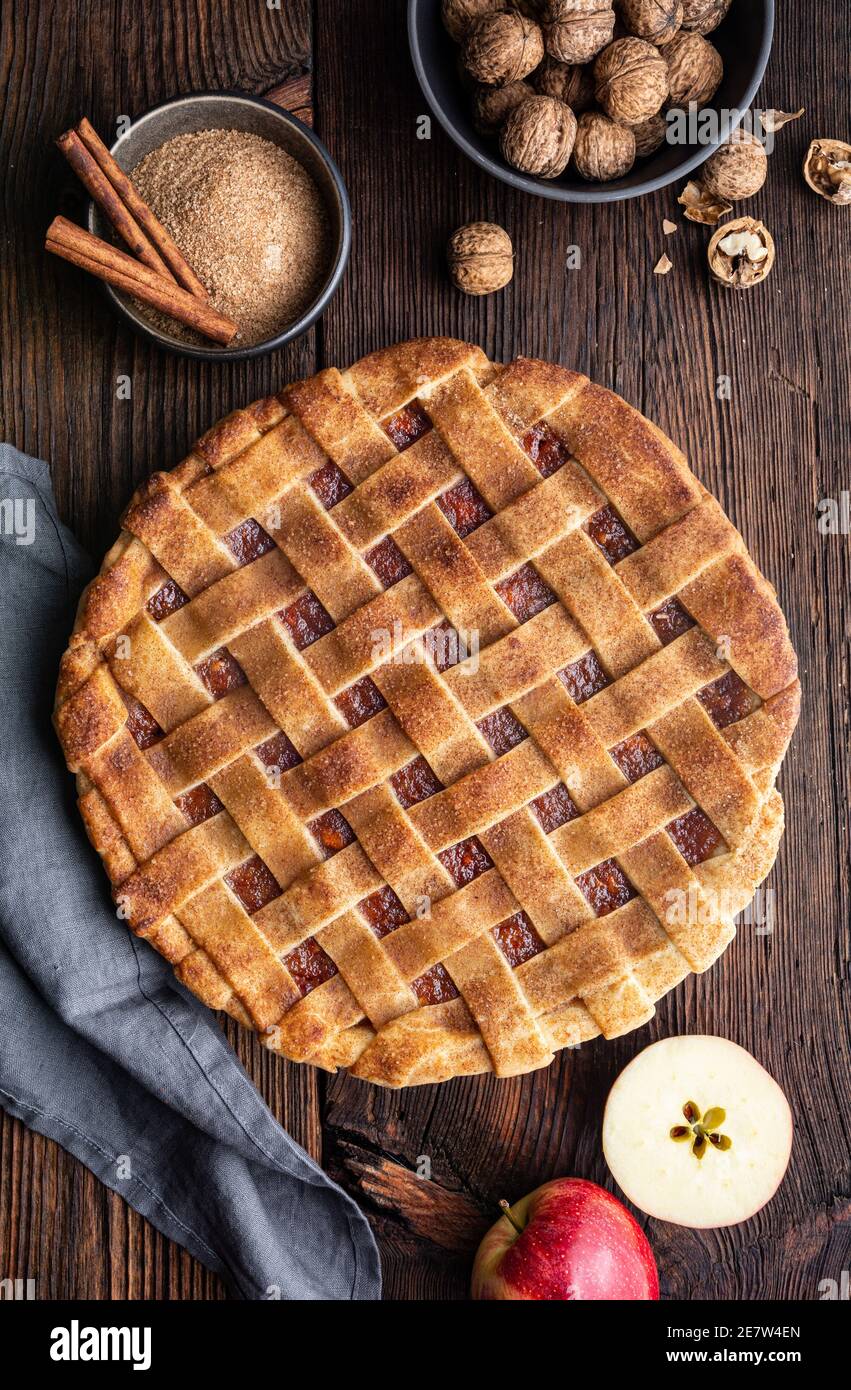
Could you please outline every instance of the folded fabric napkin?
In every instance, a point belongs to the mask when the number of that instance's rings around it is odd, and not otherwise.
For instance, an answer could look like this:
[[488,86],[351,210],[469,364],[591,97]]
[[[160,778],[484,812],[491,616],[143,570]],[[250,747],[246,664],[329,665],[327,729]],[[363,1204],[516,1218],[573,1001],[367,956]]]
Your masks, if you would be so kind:
[[209,1013],[176,982],[170,967],[116,918],[101,865],[87,841],[50,719],[58,663],[90,565],[58,519],[46,465],[0,444],[0,660],[5,690],[0,740],[5,796],[0,852],[0,1104],[35,1130],[58,1141],[159,1229],[224,1278],[238,1297],[307,1300],[375,1299],[381,1294],[378,1255],[368,1224],[358,1208],[276,1123]]

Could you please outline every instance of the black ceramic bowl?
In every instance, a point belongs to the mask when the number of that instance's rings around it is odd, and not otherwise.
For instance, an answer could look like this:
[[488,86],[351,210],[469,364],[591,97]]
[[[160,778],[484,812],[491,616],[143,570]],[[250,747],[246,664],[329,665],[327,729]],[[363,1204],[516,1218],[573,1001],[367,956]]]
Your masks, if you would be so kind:
[[[328,215],[329,249],[327,270],[320,291],[304,313],[270,340],[245,347],[226,348],[194,344],[158,330],[139,314],[130,298],[106,285],[105,290],[120,313],[140,334],[164,348],[197,359],[231,361],[253,358],[278,348],[304,333],[321,316],[338,287],[349,255],[351,240],[351,211],[343,179],[331,155],[313,131],[284,109],[262,98],[234,93],[202,93],[189,95],[154,107],[131,125],[110,150],[123,171],[129,172],[143,157],[172,137],[203,130],[228,128],[254,133],[282,147],[308,171],[319,189]],[[99,236],[109,236],[108,225],[95,204],[89,204],[88,228]]]
[[511,168],[502,158],[496,142],[478,133],[472,124],[469,97],[457,70],[458,49],[442,26],[439,0],[409,0],[408,25],[410,47],[419,83],[432,110],[455,143],[475,162],[495,177],[521,190],[556,200],[579,203],[601,203],[641,196],[686,178],[724,141],[751,105],[767,66],[774,30],[775,0],[735,0],[725,22],[707,38],[718,48],[724,60],[725,76],[711,107],[722,114],[715,140],[710,143],[665,145],[650,158],[638,161],[627,177],[610,183],[596,184],[581,180],[570,167],[559,179],[547,180],[527,175]]

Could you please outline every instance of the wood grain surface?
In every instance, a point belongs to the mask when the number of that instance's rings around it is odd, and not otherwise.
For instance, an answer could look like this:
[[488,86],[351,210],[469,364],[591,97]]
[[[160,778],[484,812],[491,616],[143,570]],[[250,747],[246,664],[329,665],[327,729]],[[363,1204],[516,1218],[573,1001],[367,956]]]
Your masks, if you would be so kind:
[[[387,1296],[420,1300],[465,1297],[472,1251],[504,1194],[513,1199],[555,1175],[576,1173],[611,1186],[599,1146],[601,1110],[609,1085],[626,1062],[651,1040],[681,1032],[723,1033],[754,1052],[787,1090],[797,1122],[793,1164],[779,1194],[755,1219],[725,1232],[696,1232],[645,1220],[661,1268],[664,1297],[817,1299],[820,1281],[851,1267],[851,993],[849,989],[849,537],[820,534],[817,504],[851,489],[849,438],[851,210],[832,208],[806,190],[799,168],[813,136],[851,137],[847,0],[820,0],[818,27],[806,6],[780,0],[777,41],[758,104],[808,112],[778,135],[767,187],[747,209],[765,220],[777,240],[777,267],[765,286],[737,296],[707,282],[704,229],[686,223],[665,239],[661,219],[676,215],[676,188],[639,202],[576,209],[517,195],[467,163],[434,122],[430,139],[417,139],[417,118],[427,111],[408,58],[403,0],[283,0],[279,11],[258,0],[173,0],[170,5],[91,0],[56,7],[9,0],[0,17],[0,77],[7,96],[2,118],[0,437],[50,461],[60,511],[99,561],[133,486],[155,468],[172,466],[201,432],[226,412],[326,363],[342,365],[395,339],[444,332],[479,342],[493,359],[536,354],[584,371],[636,404],[685,449],[699,478],[719,497],[780,594],[801,660],[805,712],[780,782],[787,804],[787,831],[769,887],[775,922],[767,935],[746,924],[720,963],[664,1000],[652,1025],[612,1044],[598,1041],[560,1055],[548,1071],[511,1081],[480,1077],[396,1094],[285,1064],[233,1029],[233,1044],[275,1114],[361,1200],[381,1241]],[[354,215],[353,256],[343,286],[318,329],[282,353],[241,365],[200,363],[160,354],[121,326],[81,273],[45,260],[39,243],[53,213],[79,216],[82,202],[52,140],[85,111],[105,136],[117,120],[181,92],[223,87],[266,93],[313,119],[348,182]],[[224,1298],[219,1281],[158,1234],[59,1148],[4,1117],[0,1131],[0,1277],[37,1278],[40,1297]],[[472,218],[499,221],[515,238],[517,274],[505,293],[479,300],[461,297],[448,285],[441,252],[448,232]],[[666,279],[652,274],[663,249],[675,263]],[[131,400],[115,397],[121,375],[132,380]],[[581,269],[566,269],[571,247],[581,250]]]

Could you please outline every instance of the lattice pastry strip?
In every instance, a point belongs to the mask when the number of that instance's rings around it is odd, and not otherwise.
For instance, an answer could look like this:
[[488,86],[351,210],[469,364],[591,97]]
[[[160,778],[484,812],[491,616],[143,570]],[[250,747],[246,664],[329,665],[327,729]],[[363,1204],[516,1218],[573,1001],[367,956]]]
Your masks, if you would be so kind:
[[[60,676],[55,721],[70,767],[77,772],[84,819],[132,927],[164,953],[201,998],[260,1031],[270,1049],[394,1086],[486,1070],[507,1076],[545,1065],[561,1046],[638,1027],[689,969],[706,970],[733,935],[733,919],[772,865],[783,824],[774,780],[799,712],[795,659],[775,597],[734,529],[663,435],[617,397],[558,367],[520,360],[502,369],[463,343],[426,338],[372,355],[345,372],[329,370],[235,414],[208,433],[172,475],[157,474],[130,503],[122,535],[84,598]],[[692,916],[671,911],[671,898],[697,905]]]

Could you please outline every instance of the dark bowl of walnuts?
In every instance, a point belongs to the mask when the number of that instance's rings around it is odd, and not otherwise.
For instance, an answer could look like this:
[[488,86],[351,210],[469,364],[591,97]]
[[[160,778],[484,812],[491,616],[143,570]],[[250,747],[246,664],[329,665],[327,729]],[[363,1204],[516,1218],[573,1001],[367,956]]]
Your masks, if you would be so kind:
[[409,40],[417,75],[429,105],[454,142],[474,161],[498,178],[524,191],[567,202],[605,202],[640,196],[690,176],[730,134],[751,105],[767,66],[774,30],[775,0],[409,0]]

